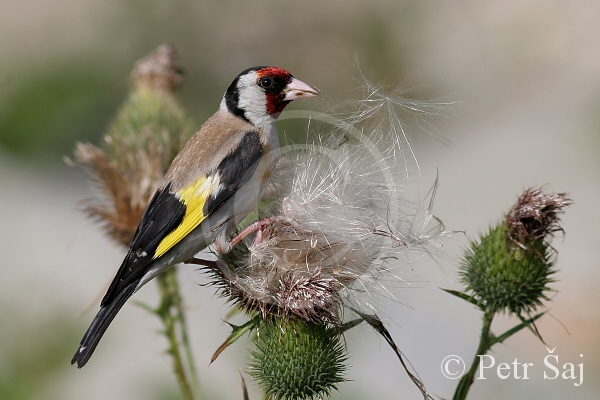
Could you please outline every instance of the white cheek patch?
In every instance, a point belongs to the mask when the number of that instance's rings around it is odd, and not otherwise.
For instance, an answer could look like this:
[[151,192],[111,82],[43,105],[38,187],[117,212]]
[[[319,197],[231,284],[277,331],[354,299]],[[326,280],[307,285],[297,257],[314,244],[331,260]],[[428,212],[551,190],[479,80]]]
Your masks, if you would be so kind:
[[256,82],[257,76],[256,72],[253,72],[241,77],[238,82],[238,107],[244,111],[244,116],[253,124],[257,126],[265,126],[271,124],[274,119],[267,113],[266,104],[266,96],[263,90],[257,86]]

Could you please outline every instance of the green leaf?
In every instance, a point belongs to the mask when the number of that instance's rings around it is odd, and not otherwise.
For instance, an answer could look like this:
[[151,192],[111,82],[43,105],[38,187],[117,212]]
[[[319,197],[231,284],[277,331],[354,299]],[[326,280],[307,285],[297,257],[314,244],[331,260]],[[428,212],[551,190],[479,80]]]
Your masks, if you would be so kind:
[[[494,344],[501,343],[508,338],[519,331],[526,327],[532,330],[531,326],[533,323],[535,321],[545,314],[546,312],[544,311],[526,320],[521,317],[522,323],[517,325],[498,336],[493,338],[490,343],[489,347],[493,346]],[[541,339],[536,329],[532,331],[537,337]]]
[[459,291],[447,289],[442,288],[442,290],[453,295],[462,299],[476,306],[483,311],[484,311],[484,309],[482,305],[478,300],[471,296],[465,293]]
[[340,328],[340,332],[342,333],[347,331],[358,325],[364,321],[364,318],[360,318],[344,323]]
[[258,326],[260,322],[260,318],[257,316],[252,319],[244,324],[240,326],[238,326],[228,323],[232,329],[232,333],[228,337],[217,349],[211,358],[210,363],[214,362],[221,353],[228,347],[235,342],[242,336],[246,333],[254,329]]
[[[405,356],[396,344],[389,332],[377,315],[369,315],[361,312],[353,308],[350,308],[355,312],[381,336],[385,339],[388,344],[397,356],[402,366],[409,377],[420,391],[423,396],[424,400],[433,400],[433,398],[428,394],[425,386],[416,372],[413,374],[408,366],[409,364],[412,368],[412,364],[405,362]],[[351,324],[354,321],[350,321]]]

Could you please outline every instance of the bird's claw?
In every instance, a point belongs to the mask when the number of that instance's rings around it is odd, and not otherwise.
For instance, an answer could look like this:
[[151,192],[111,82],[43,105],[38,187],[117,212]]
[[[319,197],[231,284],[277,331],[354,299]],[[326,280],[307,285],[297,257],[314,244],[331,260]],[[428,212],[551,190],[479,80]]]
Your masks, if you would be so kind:
[[250,225],[243,230],[230,241],[230,244],[232,248],[234,247],[250,234],[255,232],[256,234],[253,243],[257,244],[261,242],[263,238],[263,228],[273,223],[277,218],[275,217],[261,219],[255,222]]

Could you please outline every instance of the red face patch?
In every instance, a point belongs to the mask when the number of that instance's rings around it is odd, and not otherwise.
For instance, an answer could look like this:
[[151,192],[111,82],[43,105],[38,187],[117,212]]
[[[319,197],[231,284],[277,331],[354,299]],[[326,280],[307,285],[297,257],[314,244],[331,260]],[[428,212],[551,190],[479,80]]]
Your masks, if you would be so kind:
[[284,80],[288,81],[287,80],[291,75],[288,71],[282,68],[274,67],[267,67],[261,69],[257,71],[259,78],[265,76],[269,76],[273,78],[278,78]]
[[283,101],[282,97],[280,93],[266,93],[266,101],[267,99],[266,107],[267,113],[275,118],[277,118],[279,115],[290,102],[291,101]]
[[292,77],[288,71],[282,68],[274,67],[266,67],[257,71],[259,84],[263,78],[270,78],[272,86],[268,87],[264,87],[266,94],[266,109],[269,115],[271,115],[276,118],[283,110],[289,102],[283,100],[284,95],[283,90]]

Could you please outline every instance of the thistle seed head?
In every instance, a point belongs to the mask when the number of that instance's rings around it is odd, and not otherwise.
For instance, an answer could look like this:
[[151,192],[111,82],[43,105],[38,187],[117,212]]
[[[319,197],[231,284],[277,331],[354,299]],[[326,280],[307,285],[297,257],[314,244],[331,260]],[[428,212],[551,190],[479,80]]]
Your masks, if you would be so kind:
[[263,214],[271,221],[254,240],[247,240],[244,247],[225,256],[221,274],[225,277],[226,294],[246,307],[266,315],[272,314],[311,322],[340,323],[343,303],[350,301],[351,290],[371,289],[374,278],[399,265],[410,252],[421,249],[442,233],[443,229],[437,220],[429,218],[427,223],[416,217],[414,206],[402,198],[402,180],[405,172],[394,174],[392,156],[377,158],[365,144],[343,144],[333,139],[305,146],[285,149],[285,159],[271,178],[273,185],[269,207]]

